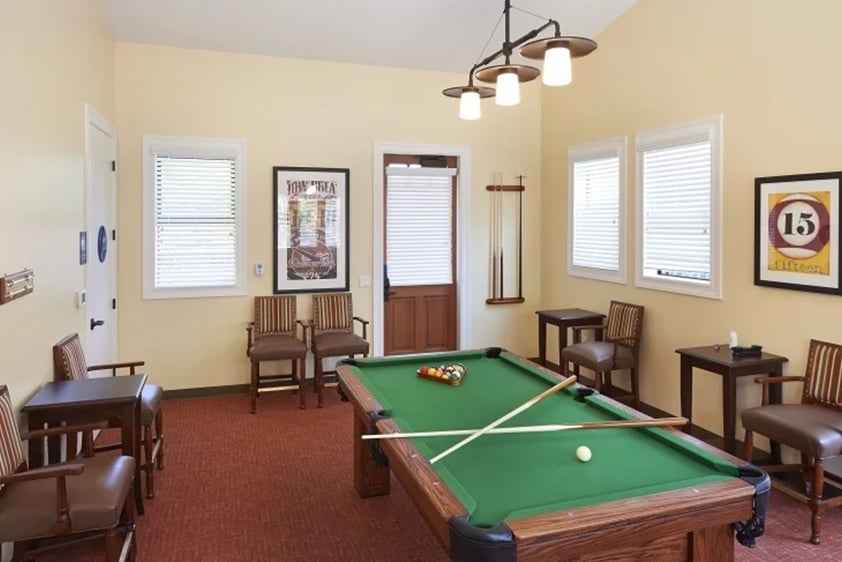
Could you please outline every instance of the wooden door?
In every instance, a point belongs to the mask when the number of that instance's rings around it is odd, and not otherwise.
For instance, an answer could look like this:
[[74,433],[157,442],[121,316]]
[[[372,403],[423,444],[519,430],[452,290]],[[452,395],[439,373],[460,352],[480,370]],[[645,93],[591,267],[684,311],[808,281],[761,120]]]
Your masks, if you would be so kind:
[[384,159],[384,218],[384,253],[386,265],[384,271],[384,355],[391,355],[455,350],[457,346],[456,260],[456,158],[398,155],[386,155]]

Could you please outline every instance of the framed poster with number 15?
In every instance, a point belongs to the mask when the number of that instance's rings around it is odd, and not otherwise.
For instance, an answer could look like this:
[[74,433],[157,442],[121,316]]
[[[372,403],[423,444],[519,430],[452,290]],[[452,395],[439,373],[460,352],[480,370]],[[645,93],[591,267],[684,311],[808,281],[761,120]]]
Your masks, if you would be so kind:
[[840,283],[840,253],[839,224],[842,208],[840,197],[841,172],[818,173],[755,178],[755,258],[754,281],[756,285],[832,294],[842,294]]

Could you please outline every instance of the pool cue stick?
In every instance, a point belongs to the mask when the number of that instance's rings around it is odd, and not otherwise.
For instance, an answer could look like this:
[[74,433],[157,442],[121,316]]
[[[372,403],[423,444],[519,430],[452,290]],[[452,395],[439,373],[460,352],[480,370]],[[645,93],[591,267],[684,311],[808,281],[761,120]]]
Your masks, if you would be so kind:
[[429,462],[433,464],[477,438],[511,418],[526,410],[547,397],[557,392],[575,382],[577,377],[572,375],[550,388],[544,391],[491,423],[462,440],[458,442],[446,450],[432,458]]
[[496,194],[493,189],[493,185],[496,180],[496,176],[493,173],[491,183],[492,183],[491,202],[491,232],[492,264],[492,291],[491,295],[492,299],[496,299],[497,295],[497,248],[496,241],[497,233]]
[[[522,208],[523,190],[518,191],[518,246],[517,250],[518,260],[518,298],[523,299],[522,276],[522,272],[523,262],[522,258],[523,240],[522,217],[523,213]],[[523,175],[519,176],[519,185],[522,186]]]
[[504,277],[503,260],[503,224],[503,195],[502,186],[503,176],[502,171],[498,173],[497,187],[498,207],[497,205],[498,219],[498,237],[499,259],[498,273],[499,275],[499,282],[498,286],[499,292],[499,298],[504,298],[504,286],[503,281]]
[[[632,428],[682,426],[688,424],[688,419],[681,417],[659,418],[635,420],[617,420],[598,422],[585,422],[577,424],[550,424],[527,426],[499,427],[489,430],[486,434],[510,434],[533,433],[612,428]],[[377,434],[368,434],[360,436],[364,440],[374,440],[408,438],[457,436],[458,435],[467,435],[479,430],[475,429],[462,429],[458,430],[425,431],[419,432]]]
[[502,280],[502,246],[501,242],[502,224],[501,210],[502,206],[502,202],[499,189],[499,173],[495,177],[495,192],[496,205],[495,209],[496,213],[496,223],[497,227],[496,234],[497,262],[497,293],[494,298],[500,298],[502,295],[502,288],[501,284]]

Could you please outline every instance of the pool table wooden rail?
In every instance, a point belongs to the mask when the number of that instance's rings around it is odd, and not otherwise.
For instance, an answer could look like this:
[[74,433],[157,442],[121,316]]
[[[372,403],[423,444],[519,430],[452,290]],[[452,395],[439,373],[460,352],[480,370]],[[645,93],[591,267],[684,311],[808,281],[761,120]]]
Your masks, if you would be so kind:
[[564,560],[619,560],[640,558],[643,545],[649,560],[715,560],[724,562],[733,559],[728,553],[733,551],[734,537],[730,522],[749,519],[752,515],[753,488],[740,481],[728,481],[672,492],[661,493],[574,509],[558,513],[507,521],[518,544],[518,561],[558,559],[562,551]]

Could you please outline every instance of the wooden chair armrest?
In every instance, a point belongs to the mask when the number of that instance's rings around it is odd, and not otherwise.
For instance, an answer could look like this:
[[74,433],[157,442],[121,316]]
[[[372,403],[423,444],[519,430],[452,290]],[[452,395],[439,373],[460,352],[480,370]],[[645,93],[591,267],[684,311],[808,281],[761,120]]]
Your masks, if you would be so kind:
[[0,484],[8,484],[19,482],[52,478],[56,479],[56,509],[55,534],[60,535],[70,533],[72,529],[69,512],[69,502],[67,492],[66,477],[82,474],[84,467],[83,463],[64,463],[36,468],[25,471],[4,476],[0,476]]
[[104,364],[90,365],[86,368],[88,372],[92,371],[105,370],[110,369],[112,372],[112,376],[116,376],[117,373],[117,369],[124,368],[129,368],[131,375],[134,375],[136,367],[145,365],[145,361],[131,361],[129,362],[121,362]]
[[252,346],[253,342],[253,337],[254,321],[248,323],[246,327],[247,333],[247,340],[246,355],[249,356],[249,351]]
[[360,317],[354,315],[353,320],[360,322],[362,326],[362,335],[363,339],[367,339],[367,327],[370,322]]
[[107,429],[109,425],[107,421],[103,420],[104,421],[94,422],[83,424],[49,428],[43,429],[35,429],[24,432],[20,435],[22,440],[36,439],[46,437],[50,437],[79,432],[99,430]]
[[28,481],[32,480],[70,476],[81,474],[84,469],[84,464],[75,462],[73,463],[67,463],[51,465],[27,470],[23,472],[15,473],[4,476],[0,476],[0,484],[8,484],[16,482]]
[[754,382],[762,385],[761,405],[764,406],[769,404],[769,388],[771,384],[782,384],[786,382],[792,382],[805,381],[807,377],[801,376],[777,376],[773,377],[758,377],[754,378]]

